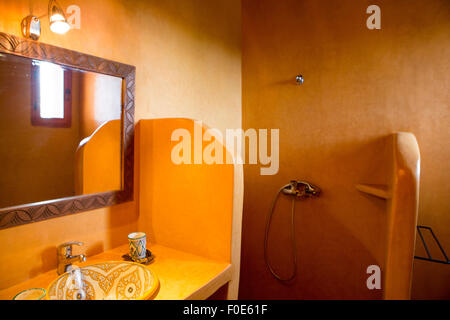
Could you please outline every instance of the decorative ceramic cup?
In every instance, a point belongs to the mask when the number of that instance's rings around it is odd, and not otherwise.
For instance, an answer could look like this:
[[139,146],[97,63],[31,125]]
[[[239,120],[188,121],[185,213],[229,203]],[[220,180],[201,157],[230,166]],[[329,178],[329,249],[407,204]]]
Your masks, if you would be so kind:
[[130,253],[130,257],[135,261],[146,258],[146,234],[143,232],[136,232],[128,235]]

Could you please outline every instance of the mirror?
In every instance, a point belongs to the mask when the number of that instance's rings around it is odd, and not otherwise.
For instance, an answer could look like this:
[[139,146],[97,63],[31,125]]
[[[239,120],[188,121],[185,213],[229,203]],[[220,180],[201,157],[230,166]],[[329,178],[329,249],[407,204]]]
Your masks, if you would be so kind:
[[122,79],[117,77],[63,67],[57,64],[4,54],[0,58],[0,167],[3,171],[0,175],[0,207],[8,207],[74,196],[117,190],[121,189],[122,176],[121,161]]
[[[132,143],[132,135],[134,107],[133,101],[134,87],[127,86],[126,76],[131,73],[134,81],[134,68],[94,57],[76,53],[84,64],[67,63],[67,57],[63,57],[65,64],[43,59],[41,51],[36,58],[21,54],[10,54],[3,49],[0,36],[0,209],[0,227],[41,220],[50,216],[43,211],[50,211],[54,216],[97,208],[129,200],[132,171]],[[101,67],[110,64],[113,71],[104,72]],[[124,111],[124,105],[133,106],[131,114]],[[117,66],[129,67],[126,72],[120,71]],[[36,45],[28,40],[21,39],[25,44]],[[46,45],[51,50],[65,50]],[[96,66],[95,59],[102,64]],[[66,49],[71,55],[76,54]]]

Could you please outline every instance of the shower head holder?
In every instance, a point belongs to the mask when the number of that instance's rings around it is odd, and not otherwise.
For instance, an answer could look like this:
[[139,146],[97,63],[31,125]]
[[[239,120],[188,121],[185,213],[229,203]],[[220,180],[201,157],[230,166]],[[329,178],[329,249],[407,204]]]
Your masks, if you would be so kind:
[[295,196],[301,198],[307,198],[315,196],[319,196],[321,191],[320,188],[317,187],[308,182],[304,181],[299,181],[293,180],[281,190],[286,195],[290,195]]

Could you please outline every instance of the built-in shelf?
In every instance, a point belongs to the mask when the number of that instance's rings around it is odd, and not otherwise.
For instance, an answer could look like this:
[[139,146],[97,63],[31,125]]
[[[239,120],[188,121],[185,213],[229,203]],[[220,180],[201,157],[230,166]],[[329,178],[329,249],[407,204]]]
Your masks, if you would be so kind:
[[[405,300],[410,299],[410,291],[412,278],[413,256],[414,256],[418,207],[420,164],[420,153],[416,137],[412,133],[404,132],[396,132],[384,138],[378,146],[384,146],[372,160],[378,163],[378,168],[384,171],[375,170],[364,175],[364,180],[373,184],[355,184],[356,189],[363,193],[383,200],[386,204],[379,209],[384,209],[387,220],[387,237],[384,264],[384,287],[383,298],[387,300]],[[381,180],[385,184],[375,184]]]
[[390,199],[391,197],[391,193],[388,186],[386,185],[363,184],[358,184],[354,187],[356,187],[356,189],[364,193],[369,194],[376,197],[384,199]]

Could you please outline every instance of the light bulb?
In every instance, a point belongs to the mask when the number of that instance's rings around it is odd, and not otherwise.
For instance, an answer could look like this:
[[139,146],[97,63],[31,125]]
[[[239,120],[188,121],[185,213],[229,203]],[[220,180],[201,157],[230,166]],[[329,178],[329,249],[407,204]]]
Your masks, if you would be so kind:
[[50,28],[52,32],[59,34],[65,34],[70,29],[70,25],[65,21],[55,21],[50,24]]
[[67,22],[64,12],[61,8],[57,3],[56,0],[50,0],[49,5],[49,16],[50,28],[52,32],[60,34],[65,34],[70,29],[70,25]]

